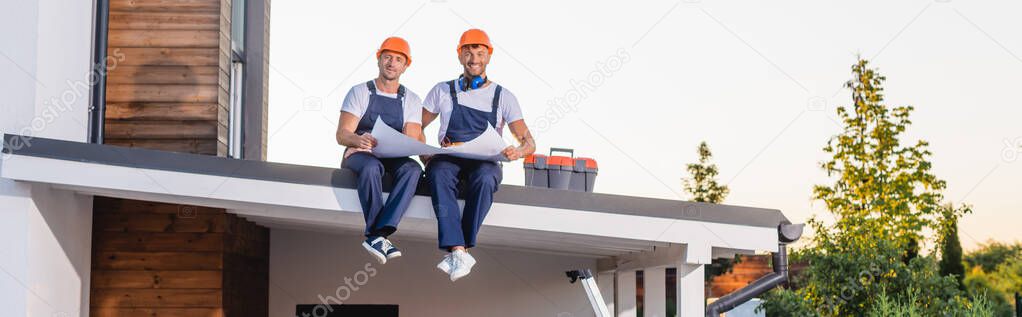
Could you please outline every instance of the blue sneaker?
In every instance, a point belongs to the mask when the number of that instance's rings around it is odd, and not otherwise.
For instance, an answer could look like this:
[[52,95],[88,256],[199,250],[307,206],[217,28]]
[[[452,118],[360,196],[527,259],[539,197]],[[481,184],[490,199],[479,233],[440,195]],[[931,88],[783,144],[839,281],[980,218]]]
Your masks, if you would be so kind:
[[393,247],[387,239],[383,237],[370,237],[365,240],[362,245],[374,258],[378,260],[380,264],[385,264],[388,258],[388,252],[390,252]]
[[385,245],[388,248],[386,252],[386,257],[388,260],[396,258],[401,256],[402,254],[400,250],[388,239],[384,239]]

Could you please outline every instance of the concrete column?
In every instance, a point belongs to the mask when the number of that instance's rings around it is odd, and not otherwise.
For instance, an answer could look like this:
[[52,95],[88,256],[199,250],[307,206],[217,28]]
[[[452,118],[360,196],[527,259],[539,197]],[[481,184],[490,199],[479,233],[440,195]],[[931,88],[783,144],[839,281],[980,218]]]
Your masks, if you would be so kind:
[[609,312],[615,312],[615,295],[617,291],[616,286],[615,276],[613,272],[598,273],[596,277],[598,286],[599,288],[603,299]]
[[644,317],[666,317],[666,274],[665,267],[653,267],[644,269],[645,279],[645,296]]
[[705,279],[704,272],[705,268],[703,264],[696,264],[678,263],[678,270],[678,317],[697,317],[704,316],[705,312],[705,300],[704,283]]
[[637,317],[636,304],[636,276],[635,271],[630,270],[618,272],[617,282],[618,286],[616,309],[617,317]]

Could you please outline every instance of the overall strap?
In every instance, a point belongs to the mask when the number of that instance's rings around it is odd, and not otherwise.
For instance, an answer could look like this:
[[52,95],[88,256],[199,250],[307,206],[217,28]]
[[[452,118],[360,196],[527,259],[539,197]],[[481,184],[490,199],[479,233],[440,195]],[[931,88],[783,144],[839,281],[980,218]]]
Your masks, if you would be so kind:
[[492,107],[491,111],[493,119],[492,125],[496,128],[498,115],[498,109],[502,88],[500,85],[496,85],[494,92],[494,97],[492,103]]
[[374,81],[376,80],[371,80],[366,83],[370,95],[375,95],[376,93],[376,89]]
[[[371,80],[366,83],[366,84],[369,91],[370,95],[376,95],[376,91],[375,80]],[[403,101],[405,96],[405,88],[403,85],[399,85],[399,88],[397,94],[397,99],[399,99]]]
[[452,102],[452,106],[458,104],[457,97],[456,84],[456,80],[452,80],[452,81],[447,82],[449,87]]
[[498,84],[495,88],[493,101],[492,102],[492,107],[491,111],[495,114],[497,113],[500,97],[502,91],[502,87]]

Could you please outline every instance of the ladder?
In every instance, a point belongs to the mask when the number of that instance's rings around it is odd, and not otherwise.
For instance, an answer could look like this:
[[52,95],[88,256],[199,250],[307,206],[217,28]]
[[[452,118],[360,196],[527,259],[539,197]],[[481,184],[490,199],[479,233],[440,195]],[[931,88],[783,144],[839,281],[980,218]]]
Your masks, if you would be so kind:
[[567,271],[566,274],[572,284],[580,279],[587,294],[588,299],[592,306],[596,317],[612,317],[604,301],[597,284],[590,270],[588,269],[583,269],[579,270]]

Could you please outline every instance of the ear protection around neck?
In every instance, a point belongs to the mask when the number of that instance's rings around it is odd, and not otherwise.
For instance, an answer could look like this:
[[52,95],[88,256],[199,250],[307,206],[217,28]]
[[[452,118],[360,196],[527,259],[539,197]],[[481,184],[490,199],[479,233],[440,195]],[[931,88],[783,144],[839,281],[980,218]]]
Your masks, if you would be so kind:
[[477,89],[483,86],[486,82],[487,78],[483,76],[473,76],[468,79],[463,73],[459,78],[459,84],[462,90],[465,91],[473,89]]

